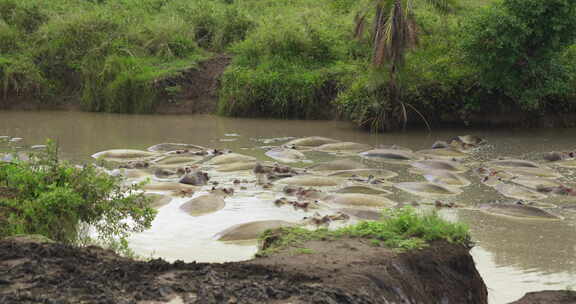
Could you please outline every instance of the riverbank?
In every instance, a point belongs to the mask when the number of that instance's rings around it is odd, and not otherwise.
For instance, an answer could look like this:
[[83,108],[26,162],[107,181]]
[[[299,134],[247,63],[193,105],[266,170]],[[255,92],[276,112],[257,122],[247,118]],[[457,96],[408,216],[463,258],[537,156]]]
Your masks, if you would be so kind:
[[[401,89],[401,107],[390,100],[388,68],[375,68],[370,64],[373,48],[369,32],[352,37],[359,12],[368,12],[365,20],[373,19],[374,9],[367,3],[349,0],[327,1],[188,1],[74,1],[0,0],[0,36],[5,42],[0,48],[0,109],[80,109],[88,111],[126,113],[216,113],[227,116],[302,119],[346,119],[363,128],[381,129],[385,119],[406,120],[408,124],[424,125],[424,120],[434,127],[449,124],[473,126],[572,127],[576,110],[573,80],[576,76],[576,46],[564,47],[541,53],[555,54],[550,67],[547,58],[528,58],[543,65],[535,67],[524,65],[525,58],[506,60],[519,63],[503,75],[517,86],[534,89],[527,97],[512,90],[508,81],[495,81],[503,87],[487,85],[479,65],[470,62],[471,52],[490,53],[466,48],[462,42],[478,31],[462,30],[493,3],[489,0],[461,0],[445,14],[424,6],[415,6],[414,14],[419,28],[419,45],[405,54],[405,63],[396,78]],[[525,67],[521,75],[532,75],[531,71],[547,71],[533,79],[511,79]],[[562,40],[569,41],[573,38],[562,36]],[[537,16],[522,16],[522,20]]]
[[145,262],[121,258],[109,251],[94,247],[81,249],[54,243],[45,243],[22,238],[0,240],[0,299],[2,303],[35,303],[50,300],[65,303],[93,303],[105,301],[119,303],[135,301],[139,303],[163,303],[171,300],[175,303],[378,303],[406,300],[417,303],[486,303],[487,292],[466,247],[439,241],[428,248],[412,252],[400,253],[374,246],[362,240],[354,239],[307,244],[315,253],[294,254],[289,251],[273,256],[243,262],[216,264],[175,262],[171,264],[159,259]]

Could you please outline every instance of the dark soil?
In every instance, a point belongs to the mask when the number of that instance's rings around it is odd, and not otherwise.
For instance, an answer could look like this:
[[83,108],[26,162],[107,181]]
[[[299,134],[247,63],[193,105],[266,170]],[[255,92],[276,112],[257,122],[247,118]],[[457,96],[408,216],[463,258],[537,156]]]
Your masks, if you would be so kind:
[[559,291],[546,291],[532,292],[528,293],[523,297],[519,300],[509,304],[576,304],[576,291],[561,290]]
[[160,85],[166,87],[175,85],[179,85],[182,89],[178,96],[173,97],[165,96],[160,99],[164,100],[155,110],[156,113],[167,114],[181,114],[212,113],[216,110],[220,77],[226,68],[230,63],[231,57],[224,55],[219,55],[200,63],[198,68],[182,72],[180,76],[164,80]]
[[172,300],[176,303],[391,303],[411,303],[486,304],[486,288],[477,272],[467,249],[459,245],[444,243],[437,243],[425,250],[399,254],[386,249],[374,247],[363,241],[350,240],[304,244],[313,254],[296,254],[288,250],[272,257],[260,258],[245,262],[217,264],[175,262],[171,264],[159,259],[145,262],[122,258],[109,251],[94,247],[80,249],[56,243],[43,243],[37,240],[20,238],[0,240],[0,303],[161,303]]

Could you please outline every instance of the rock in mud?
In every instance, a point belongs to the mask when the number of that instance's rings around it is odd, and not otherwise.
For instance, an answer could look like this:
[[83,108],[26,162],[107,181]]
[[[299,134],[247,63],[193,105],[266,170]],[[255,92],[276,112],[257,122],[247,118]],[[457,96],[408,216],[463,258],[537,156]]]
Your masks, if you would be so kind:
[[397,188],[412,194],[424,197],[428,197],[432,198],[434,197],[451,196],[460,194],[462,191],[455,188],[448,188],[448,187],[436,184],[423,182],[403,182],[393,185]]
[[485,203],[478,206],[480,210],[491,214],[502,215],[527,219],[559,220],[560,218],[542,209],[535,207],[522,204],[508,203]]
[[253,240],[258,239],[259,236],[265,231],[269,229],[273,229],[281,227],[289,227],[296,226],[296,224],[284,221],[278,220],[266,220],[262,221],[257,221],[235,225],[222,231],[215,235],[215,239],[222,241],[230,241]]
[[300,175],[302,176],[297,176],[281,179],[276,183],[297,186],[301,186],[312,187],[316,186],[320,187],[335,186],[342,184],[345,180],[343,178],[335,177],[318,176],[306,175]]
[[526,294],[520,299],[508,304],[576,304],[576,291],[570,290],[548,290],[544,291],[530,292]]
[[224,208],[225,206],[225,201],[223,195],[217,194],[205,194],[192,199],[180,206],[180,209],[188,213],[193,216],[199,216],[215,212]]
[[344,159],[342,160],[336,160],[317,164],[307,167],[308,170],[315,171],[339,171],[346,170],[365,169],[367,165],[351,160]]
[[265,153],[265,155],[271,158],[281,162],[287,163],[300,162],[306,159],[306,156],[301,152],[297,150],[293,149],[277,148],[273,148]]
[[301,147],[304,148],[310,148],[320,146],[326,144],[335,143],[339,141],[330,138],[315,136],[311,137],[308,137],[295,139],[290,141],[283,145],[286,147],[300,149]]
[[338,142],[336,143],[331,143],[322,145],[315,148],[315,150],[324,152],[347,153],[356,153],[366,151],[372,149],[372,147],[368,145],[364,144],[357,143],[351,142]]
[[245,162],[255,162],[256,158],[249,156],[236,153],[229,153],[225,154],[216,156],[209,161],[208,160],[207,164],[214,165],[221,165],[234,163]]
[[154,193],[146,193],[145,196],[150,199],[150,207],[157,209],[166,205],[170,203],[172,199],[170,196]]

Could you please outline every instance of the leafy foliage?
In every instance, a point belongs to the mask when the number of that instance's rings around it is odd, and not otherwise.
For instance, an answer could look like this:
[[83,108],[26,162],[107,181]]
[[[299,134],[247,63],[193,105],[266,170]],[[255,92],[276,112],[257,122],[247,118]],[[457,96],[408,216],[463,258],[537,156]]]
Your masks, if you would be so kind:
[[266,255],[290,247],[300,248],[304,242],[312,240],[333,240],[344,237],[371,239],[373,245],[402,250],[410,250],[423,248],[432,241],[441,240],[471,246],[471,240],[468,228],[465,224],[449,222],[441,218],[435,212],[421,213],[410,207],[406,207],[399,209],[391,209],[383,211],[383,219],[379,221],[364,221],[357,224],[331,231],[325,228],[321,228],[313,231],[298,227],[292,228],[280,228],[276,230],[269,230],[260,237],[267,246],[259,255]]
[[57,241],[76,244],[86,240],[85,227],[90,227],[96,231],[98,241],[105,244],[125,243],[125,239],[131,232],[139,232],[150,227],[156,211],[149,207],[149,201],[139,190],[139,185],[131,186],[123,186],[120,180],[99,171],[92,165],[77,167],[59,160],[57,146],[53,143],[49,142],[47,151],[34,153],[29,162],[19,161],[11,163],[0,163],[0,237],[21,234],[40,234]]
[[492,90],[498,90],[526,109],[538,109],[544,104],[545,98],[555,95],[565,95],[574,89],[574,83],[569,83],[570,77],[565,66],[558,61],[560,54],[576,41],[576,2],[569,0],[552,0],[548,1],[528,0],[503,0],[481,11],[466,23],[462,36],[462,48],[471,65],[476,67],[479,81],[484,86]]

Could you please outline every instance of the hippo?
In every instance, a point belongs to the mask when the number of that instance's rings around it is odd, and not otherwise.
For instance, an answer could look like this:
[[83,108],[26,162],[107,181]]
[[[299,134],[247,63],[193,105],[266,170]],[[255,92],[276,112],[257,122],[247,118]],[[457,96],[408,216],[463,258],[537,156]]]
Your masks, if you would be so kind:
[[166,205],[170,203],[172,199],[171,197],[165,195],[154,193],[145,193],[147,194],[143,194],[150,200],[150,207],[157,209]]
[[556,166],[564,168],[575,169],[576,167],[576,159],[572,159],[568,160],[561,160],[554,163]]
[[506,176],[516,176],[537,177],[555,179],[563,176],[557,172],[556,172],[551,169],[543,167],[536,168],[530,167],[512,167],[504,168],[500,167],[500,170],[494,170],[496,171],[500,171],[504,172]]
[[192,191],[192,192],[200,189],[199,187],[176,182],[152,182],[143,186],[144,190],[159,191],[173,191],[177,192],[182,191]]
[[125,161],[137,159],[149,158],[154,157],[159,155],[153,152],[139,150],[127,149],[113,149],[109,150],[103,151],[96,153],[91,156],[96,159],[101,159],[115,161]]
[[226,153],[228,154],[224,154],[216,156],[209,161],[208,160],[207,164],[212,165],[222,165],[234,163],[245,162],[243,163],[249,162],[253,162],[257,159],[256,158],[249,156],[236,153]]
[[411,152],[407,151],[392,149],[375,149],[364,152],[360,153],[361,157],[374,161],[388,162],[401,163],[407,163],[407,161],[411,161],[420,159],[420,157],[415,154]]
[[445,149],[450,147],[446,141],[435,141],[431,147],[431,149]]
[[411,163],[411,166],[421,171],[428,171],[433,170],[440,171],[446,171],[458,173],[465,172],[467,169],[458,163],[457,162],[441,160],[425,160],[423,161],[419,161]]
[[356,193],[342,193],[338,194],[327,195],[323,198],[321,200],[326,202],[340,205],[355,206],[380,207],[393,207],[397,203],[387,198],[379,195],[364,194]]
[[206,185],[210,178],[206,172],[203,172],[199,170],[195,170],[187,169],[185,175],[180,178],[179,183],[190,185],[199,186]]
[[455,187],[465,187],[471,184],[471,182],[465,178],[453,172],[440,170],[431,170],[423,172],[423,175],[426,180],[432,183]]
[[365,164],[350,160],[344,159],[342,160],[337,160],[321,163],[311,166],[307,167],[308,170],[315,171],[329,171],[346,170],[363,169],[367,168]]
[[394,185],[397,188],[412,194],[424,197],[428,197],[451,196],[461,194],[461,190],[456,189],[432,183],[422,182],[402,182]]
[[216,167],[216,171],[221,172],[232,172],[236,171],[253,170],[255,167],[257,163],[253,161],[238,161],[240,162],[229,163],[223,164]]
[[366,151],[371,149],[372,147],[368,145],[364,144],[357,143],[351,142],[338,142],[336,143],[330,143],[319,146],[314,148],[314,150],[325,152],[348,153],[356,153]]
[[181,205],[180,209],[188,213],[193,216],[198,216],[207,214],[215,212],[224,208],[225,206],[225,202],[223,192],[215,192],[199,196],[188,201]]
[[310,175],[300,175],[279,180],[277,183],[296,186],[317,186],[321,187],[326,186],[336,186],[341,184],[344,182],[344,178],[334,177],[316,176]]
[[509,184],[501,182],[497,183],[493,186],[498,192],[507,197],[523,200],[539,200],[543,199],[547,197],[546,195],[540,192],[533,190],[517,185]]
[[294,148],[298,149],[303,148],[308,148],[317,147],[326,144],[335,143],[339,141],[329,138],[317,136],[312,136],[314,137],[308,137],[296,139],[290,141],[285,144],[284,143],[284,147]]
[[456,160],[460,160],[469,157],[469,155],[457,150],[455,150],[451,148],[438,148],[434,149],[428,149],[422,150],[415,152],[426,157],[427,157],[435,159]]
[[204,147],[191,144],[177,143],[162,143],[160,144],[154,145],[148,148],[147,150],[151,152],[169,152],[179,150],[185,150],[197,152],[208,150]]
[[297,150],[291,149],[277,148],[273,148],[265,153],[265,155],[278,161],[286,163],[298,162],[302,161],[306,159],[306,156],[301,152]]
[[377,221],[382,219],[382,214],[379,212],[371,210],[356,209],[348,208],[343,208],[345,209],[340,209],[339,211],[349,215],[354,216],[360,219],[365,220]]
[[496,160],[487,162],[486,165],[490,167],[511,168],[537,168],[541,167],[537,164],[533,162],[524,160],[516,159],[505,159],[501,160]]
[[291,227],[298,226],[294,223],[278,220],[264,220],[262,221],[257,221],[245,223],[240,224],[232,226],[216,234],[215,238],[220,241],[233,241],[250,240],[254,240],[258,239],[261,234],[267,230],[272,229],[283,227]]
[[389,170],[383,169],[351,169],[349,170],[339,170],[331,173],[327,176],[348,177],[368,177],[372,176],[374,178],[389,179],[397,176],[397,173]]
[[510,203],[497,203],[483,203],[478,206],[479,210],[491,214],[509,216],[527,219],[557,220],[560,220],[561,218],[546,211],[542,209],[535,207],[529,206],[524,204]]
[[336,193],[350,193],[363,194],[384,195],[391,194],[391,192],[384,189],[373,187],[361,185],[358,185],[354,186],[348,186],[337,190]]

